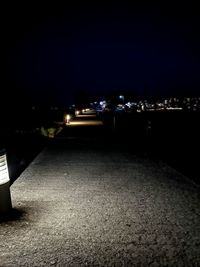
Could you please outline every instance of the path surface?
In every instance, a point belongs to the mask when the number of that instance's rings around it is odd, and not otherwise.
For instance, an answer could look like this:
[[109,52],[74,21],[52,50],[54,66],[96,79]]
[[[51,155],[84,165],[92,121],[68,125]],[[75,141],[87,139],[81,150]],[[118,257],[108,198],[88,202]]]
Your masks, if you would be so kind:
[[[68,136],[68,127],[60,137],[53,141],[31,164],[11,187],[12,199],[14,211],[12,217],[0,223],[0,266],[199,266],[200,260],[200,216],[199,193],[198,188],[173,169],[159,161],[151,160],[146,157],[138,156],[116,148],[113,144],[102,139],[98,135],[87,138],[83,135]],[[96,133],[100,133],[100,129],[95,129]]]

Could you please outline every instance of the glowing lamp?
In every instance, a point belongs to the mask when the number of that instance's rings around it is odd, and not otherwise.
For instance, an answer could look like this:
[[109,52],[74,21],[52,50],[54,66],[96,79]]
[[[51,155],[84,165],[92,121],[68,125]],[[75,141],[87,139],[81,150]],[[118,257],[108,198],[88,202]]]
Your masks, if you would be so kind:
[[124,96],[123,95],[119,95],[119,100],[120,98],[123,102],[124,100]]
[[12,206],[11,202],[10,189],[10,182],[8,170],[6,152],[5,154],[5,150],[0,150],[0,212],[7,212]]
[[69,124],[70,122],[71,117],[68,113],[66,116],[66,123]]

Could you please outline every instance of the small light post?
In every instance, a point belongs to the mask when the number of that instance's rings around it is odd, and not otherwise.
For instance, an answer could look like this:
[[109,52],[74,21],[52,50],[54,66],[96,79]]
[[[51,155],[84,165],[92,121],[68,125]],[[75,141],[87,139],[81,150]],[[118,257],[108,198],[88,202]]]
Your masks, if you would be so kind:
[[4,149],[2,150],[0,150],[0,213],[3,213],[9,211],[12,207],[10,191],[10,182],[8,170],[6,153]]
[[71,117],[68,113],[66,116],[66,124],[69,124],[70,122]]

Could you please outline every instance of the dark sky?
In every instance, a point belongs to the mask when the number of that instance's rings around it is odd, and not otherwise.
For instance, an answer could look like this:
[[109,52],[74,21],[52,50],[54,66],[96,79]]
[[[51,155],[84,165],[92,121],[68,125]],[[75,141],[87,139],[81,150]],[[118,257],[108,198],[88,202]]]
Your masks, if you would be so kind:
[[73,97],[80,91],[87,91],[94,95],[103,95],[107,92],[118,91],[124,92],[129,91],[134,95],[149,96],[182,95],[200,95],[200,36],[199,31],[200,21],[197,5],[187,4],[178,4],[152,5],[126,5],[115,1],[111,4],[87,4],[83,0],[81,4],[67,5],[49,4],[45,5],[20,3],[17,1],[4,7],[3,12],[2,32],[3,40],[3,55],[5,59],[3,66],[3,82],[8,96],[12,95],[16,101],[22,100],[28,103],[47,102],[67,104],[73,101]]

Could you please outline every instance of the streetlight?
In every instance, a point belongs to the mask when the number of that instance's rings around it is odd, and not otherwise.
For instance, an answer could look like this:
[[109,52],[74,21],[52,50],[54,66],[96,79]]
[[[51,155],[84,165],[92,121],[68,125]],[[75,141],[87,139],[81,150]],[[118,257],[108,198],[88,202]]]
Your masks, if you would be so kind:
[[125,99],[123,95],[119,95],[119,98],[124,105],[124,99]]
[[0,150],[0,213],[6,212],[10,210],[12,207],[10,192],[10,182],[8,170],[6,153],[5,150]]

